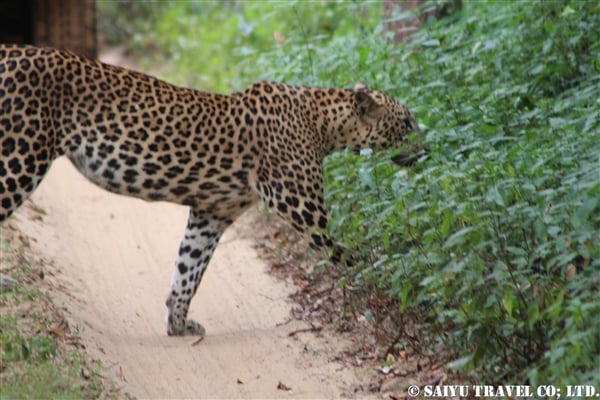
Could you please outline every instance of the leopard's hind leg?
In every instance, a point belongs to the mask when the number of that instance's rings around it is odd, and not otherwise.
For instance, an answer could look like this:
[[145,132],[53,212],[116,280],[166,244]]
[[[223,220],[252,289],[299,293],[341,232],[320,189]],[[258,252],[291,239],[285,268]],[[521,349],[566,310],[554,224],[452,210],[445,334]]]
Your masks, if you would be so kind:
[[[8,219],[11,215],[35,190],[48,170],[52,160],[52,151],[45,147],[42,140],[41,144],[21,134],[11,132],[0,122],[0,222]],[[3,115],[0,111],[0,119]]]

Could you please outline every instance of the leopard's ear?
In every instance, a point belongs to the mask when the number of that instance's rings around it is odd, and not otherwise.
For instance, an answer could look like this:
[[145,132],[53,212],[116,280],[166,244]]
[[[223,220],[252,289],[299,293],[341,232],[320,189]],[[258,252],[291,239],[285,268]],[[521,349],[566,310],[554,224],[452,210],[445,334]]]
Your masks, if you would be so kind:
[[385,105],[380,104],[373,98],[371,94],[366,91],[354,89],[354,97],[357,105],[357,109],[358,113],[361,118],[370,119],[376,119],[384,115],[386,111]]
[[367,92],[372,90],[364,83],[362,82],[357,82],[353,90],[356,91]]

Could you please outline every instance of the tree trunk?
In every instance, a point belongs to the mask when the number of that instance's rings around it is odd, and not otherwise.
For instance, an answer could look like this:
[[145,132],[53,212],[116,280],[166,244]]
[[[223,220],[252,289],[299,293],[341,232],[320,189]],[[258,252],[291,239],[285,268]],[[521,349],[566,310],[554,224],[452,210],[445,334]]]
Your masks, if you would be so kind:
[[[394,41],[399,42],[403,41],[417,31],[420,25],[431,17],[438,19],[442,18],[462,8],[462,0],[448,0],[444,2],[437,2],[432,6],[426,8],[427,0],[382,0],[384,20],[384,32],[394,32]],[[415,14],[413,18],[394,18],[396,8],[401,8],[402,11],[411,11]]]
[[384,32],[394,32],[394,41],[399,42],[403,41],[417,31],[418,28],[421,23],[418,18],[418,14],[417,13],[413,19],[397,19],[393,18],[394,10],[401,6],[402,11],[418,11],[420,6],[425,0],[382,0],[383,5],[384,25]]

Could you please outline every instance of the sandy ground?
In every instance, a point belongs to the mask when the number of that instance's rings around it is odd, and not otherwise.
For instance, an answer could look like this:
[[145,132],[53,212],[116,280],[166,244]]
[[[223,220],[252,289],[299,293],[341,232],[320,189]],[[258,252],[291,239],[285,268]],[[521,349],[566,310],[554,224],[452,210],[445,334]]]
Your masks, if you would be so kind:
[[[175,256],[187,216],[187,208],[165,203],[151,203],[111,194],[96,187],[79,174],[67,159],[61,158],[54,163],[48,175],[28,203],[18,211],[11,221],[31,239],[32,249],[49,263],[48,275],[57,303],[65,309],[72,327],[78,330],[89,355],[101,361],[107,375],[113,377],[125,391],[139,398],[333,398],[346,397],[363,372],[347,369],[331,360],[346,343],[338,337],[303,332],[290,337],[288,333],[307,327],[300,321],[290,321],[288,294],[295,289],[270,276],[252,248],[252,215],[247,213],[227,231],[217,249],[190,310],[190,317],[200,321],[208,331],[203,342],[193,345],[194,337],[167,337],[164,326],[165,302]],[[34,209],[38,207],[45,211],[41,218]]]

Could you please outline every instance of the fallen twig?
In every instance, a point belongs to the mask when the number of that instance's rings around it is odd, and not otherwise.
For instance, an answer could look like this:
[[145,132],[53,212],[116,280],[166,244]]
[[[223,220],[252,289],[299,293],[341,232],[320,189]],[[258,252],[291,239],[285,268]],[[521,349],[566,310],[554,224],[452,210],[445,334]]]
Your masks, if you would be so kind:
[[295,330],[288,333],[288,337],[292,337],[299,333],[310,332],[318,332],[322,330],[322,327],[320,326],[311,326],[313,327]]

